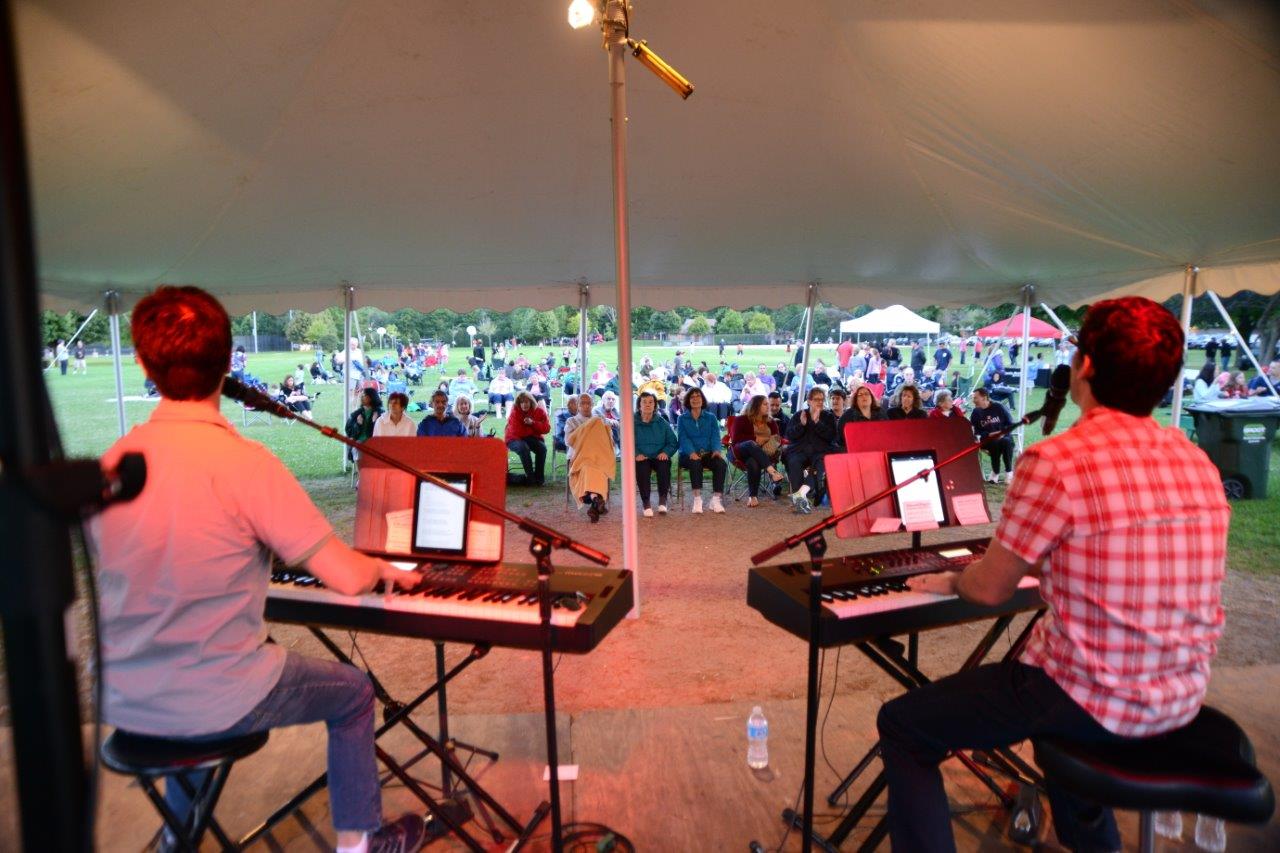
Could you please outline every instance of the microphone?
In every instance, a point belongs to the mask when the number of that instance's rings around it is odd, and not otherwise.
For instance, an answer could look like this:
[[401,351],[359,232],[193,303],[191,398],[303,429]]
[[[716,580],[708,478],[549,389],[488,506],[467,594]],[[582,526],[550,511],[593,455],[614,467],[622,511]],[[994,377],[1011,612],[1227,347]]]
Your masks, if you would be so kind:
[[138,496],[145,485],[147,472],[146,459],[142,453],[124,453],[115,468],[103,468],[97,459],[61,460],[27,469],[23,479],[30,492],[40,504],[59,515],[69,518],[95,513],[114,503],[128,501]]
[[229,374],[224,379],[222,390],[223,395],[244,405],[283,418],[289,418],[294,414],[288,407],[269,396],[257,388],[247,385]]
[[1070,382],[1070,367],[1066,365],[1058,365],[1053,371],[1050,382],[1051,383],[1040,411],[1043,417],[1042,426],[1042,435],[1049,435],[1053,430],[1069,396]]

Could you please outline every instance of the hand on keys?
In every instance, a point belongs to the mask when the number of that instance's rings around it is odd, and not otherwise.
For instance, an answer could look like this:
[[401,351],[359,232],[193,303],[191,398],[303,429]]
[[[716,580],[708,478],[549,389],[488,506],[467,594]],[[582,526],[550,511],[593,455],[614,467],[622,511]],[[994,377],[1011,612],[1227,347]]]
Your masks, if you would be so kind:
[[961,573],[953,571],[935,573],[921,574],[908,578],[907,583],[908,587],[914,591],[935,593],[941,595],[956,595],[956,582]]

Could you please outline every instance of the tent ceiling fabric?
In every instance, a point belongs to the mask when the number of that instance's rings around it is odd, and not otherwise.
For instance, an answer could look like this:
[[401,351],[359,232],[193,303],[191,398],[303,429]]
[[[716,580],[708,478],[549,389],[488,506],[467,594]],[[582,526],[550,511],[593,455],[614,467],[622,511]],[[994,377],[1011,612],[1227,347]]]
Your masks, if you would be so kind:
[[[632,61],[628,77],[633,302],[658,308],[802,302],[806,282],[821,282],[821,298],[840,304],[1002,304],[1033,282],[1039,299],[1071,305],[1123,290],[1161,297],[1180,290],[1186,262],[1201,266],[1200,286],[1220,292],[1280,290],[1280,27],[1271,5],[1230,0],[907,0],[702,3],[637,0],[632,29],[698,85],[685,103]],[[133,295],[164,282],[205,285],[238,310],[335,305],[342,282],[355,285],[358,303],[393,308],[545,307],[577,301],[577,281],[593,282],[593,302],[609,302],[614,278],[606,63],[598,34],[566,26],[564,1],[459,4],[440,0],[94,0],[19,0],[17,14],[43,290],[49,300],[90,304],[109,287]]]

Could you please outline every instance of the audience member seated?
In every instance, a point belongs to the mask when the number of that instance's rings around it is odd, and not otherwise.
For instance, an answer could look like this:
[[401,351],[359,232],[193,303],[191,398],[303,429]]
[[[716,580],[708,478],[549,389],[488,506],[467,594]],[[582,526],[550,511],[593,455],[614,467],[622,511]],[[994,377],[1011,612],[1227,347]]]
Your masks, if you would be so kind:
[[816,383],[829,389],[836,383],[829,371],[823,360],[819,359],[810,374],[813,379]]
[[784,451],[784,461],[791,487],[793,510],[800,513],[811,513],[810,493],[818,493],[825,470],[825,456],[836,450],[836,421],[831,412],[824,408],[826,393],[820,388],[811,388],[808,394],[806,407],[792,418],[788,425],[786,436],[790,443]]
[[596,371],[591,374],[587,389],[592,392],[598,397],[604,393],[604,388],[607,383],[614,378],[613,372],[609,371],[605,362],[600,362]]
[[416,435],[416,423],[404,413],[409,403],[407,394],[397,392],[389,395],[387,402],[387,411],[378,417],[374,424],[373,437],[412,437]]
[[527,392],[519,392],[506,425],[505,438],[508,448],[519,456],[527,484],[541,487],[545,482],[546,445],[543,436],[550,432],[550,425],[545,410],[537,406],[533,396]]
[[923,404],[927,408],[932,408],[935,404],[936,394],[947,387],[945,373],[937,370],[930,364],[924,368],[920,377],[916,384]]
[[509,414],[515,396],[514,384],[510,377],[503,372],[497,372],[488,387],[488,401],[497,417],[505,419]]
[[423,437],[465,437],[465,430],[462,424],[454,414],[448,411],[449,403],[448,395],[438,389],[430,398],[431,413],[422,419],[417,428],[417,435]]
[[905,384],[900,387],[896,399],[887,411],[887,419],[891,420],[908,419],[922,419],[928,416],[924,408],[918,388],[913,384]]
[[[845,438],[845,424],[852,423],[886,420],[886,415],[869,386],[861,385],[854,392],[851,404],[841,417],[837,423],[837,432],[841,438]],[[847,447],[850,452],[858,448]]]
[[844,438],[838,427],[840,419],[847,410],[849,395],[843,388],[836,386],[829,390],[828,397],[830,409],[837,423],[836,445],[839,450],[844,450]]
[[720,382],[714,372],[708,371],[703,376],[702,390],[706,404],[706,408],[719,420],[723,421],[732,411],[733,392],[726,383]]
[[279,399],[291,410],[308,419],[313,419],[310,397],[305,393],[305,388],[295,380],[294,376],[290,375],[283,378],[279,393]]
[[1011,402],[1015,396],[1017,391],[1016,387],[1005,384],[1005,377],[1003,373],[998,371],[993,371],[990,375],[990,380],[986,387],[989,399],[998,403]]
[[1229,398],[1239,398],[1248,396],[1248,386],[1243,372],[1232,374],[1226,370],[1218,378],[1218,382],[1222,390],[1222,396]]
[[594,416],[593,407],[595,400],[591,393],[585,392],[578,395],[577,402],[574,413],[565,420],[564,439],[567,446],[567,455],[571,459],[573,455],[573,448],[569,440],[571,433]]
[[[373,436],[373,429],[376,421],[383,411],[380,396],[376,390],[367,388],[362,391],[360,397],[360,406],[353,411],[348,418],[344,431],[347,437],[362,443]],[[355,452],[349,449],[348,457],[354,460],[359,457]]]
[[785,438],[786,427],[788,422],[788,418],[783,411],[783,406],[782,395],[776,391],[768,393],[767,400],[767,405],[770,418],[774,421],[777,426],[779,435]]
[[481,426],[487,415],[473,415],[473,406],[471,398],[465,395],[461,395],[453,402],[453,413],[462,427],[466,437],[481,437]]
[[642,391],[638,398],[634,424],[636,454],[635,459],[636,476],[644,517],[652,517],[650,474],[656,475],[658,490],[658,513],[664,515],[668,512],[667,505],[671,482],[671,461],[678,451],[678,441],[670,423],[657,412],[657,397],[649,391]]
[[1272,391],[1267,382],[1268,378],[1272,386],[1280,390],[1280,359],[1270,362],[1265,376],[1260,374],[1252,379],[1248,384],[1248,396],[1272,396]]
[[474,383],[465,370],[459,369],[455,378],[449,381],[448,388],[448,396],[450,400],[455,399],[460,395],[466,395],[474,398],[476,391]]
[[706,399],[701,388],[692,388],[686,394],[684,400],[685,410],[679,417],[677,430],[680,466],[689,471],[692,495],[692,513],[701,515],[703,511],[702,490],[704,470],[710,470],[712,476],[713,494],[709,504],[713,513],[724,513],[722,498],[727,472],[727,463],[722,452],[722,437],[719,420],[706,407]]
[[330,381],[331,377],[330,373],[325,370],[320,362],[313,362],[310,368],[310,375],[313,382],[326,384]]
[[785,476],[774,467],[781,454],[781,442],[778,425],[769,414],[768,397],[757,395],[750,399],[743,413],[734,419],[730,439],[734,457],[745,466],[749,497],[746,505],[750,508],[758,506],[758,496],[762,473],[767,473],[774,485],[781,483]]
[[1221,389],[1216,380],[1216,365],[1211,361],[1206,361],[1196,378],[1193,389],[1193,402],[1197,403],[1217,399],[1221,396]]
[[666,408],[664,414],[669,423],[673,425],[677,423],[679,416],[684,412],[683,399],[683,391],[680,385],[671,385],[670,389],[668,403]]
[[546,374],[541,366],[534,368],[525,382],[525,389],[534,399],[536,403],[541,403],[544,408],[549,405],[551,392],[550,384]]
[[552,434],[554,448],[560,452],[567,454],[568,447],[565,441],[565,434],[566,424],[569,419],[577,415],[579,406],[579,399],[577,395],[568,395],[565,399],[565,408],[556,412],[555,421]]
[[606,391],[601,398],[600,404],[594,408],[591,414],[602,419],[609,427],[616,447],[620,445],[620,425],[622,416],[617,395],[610,391]]
[[[1013,422],[1007,410],[998,402],[994,401],[984,386],[973,390],[972,399],[974,407],[969,417],[976,437],[981,442],[994,433],[1010,428]],[[992,469],[991,475],[987,478],[987,482],[996,483],[1000,481],[1000,471],[1002,462],[1005,472],[1003,477],[1006,484],[1011,478],[1013,459],[1013,443],[1009,435],[987,446]]]
[[935,418],[964,417],[964,412],[960,405],[955,403],[951,390],[943,389],[936,392],[934,409],[930,410],[929,416]]
[[616,453],[611,431],[602,418],[592,416],[573,430],[568,436],[567,441],[573,452],[569,468],[569,488],[579,502],[586,505],[591,523],[597,523],[601,515],[608,512],[607,498],[609,482],[615,477]]

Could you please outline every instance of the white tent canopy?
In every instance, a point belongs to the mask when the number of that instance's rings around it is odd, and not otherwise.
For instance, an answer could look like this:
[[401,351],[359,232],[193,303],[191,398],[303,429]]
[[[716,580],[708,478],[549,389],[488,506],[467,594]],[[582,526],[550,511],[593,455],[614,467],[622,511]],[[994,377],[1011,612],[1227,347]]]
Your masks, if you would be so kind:
[[[1272,5],[1238,0],[932,0],[708,4],[637,0],[631,28],[698,85],[686,103],[631,62],[629,129],[633,302],[658,307],[796,303],[818,281],[822,299],[843,304],[994,304],[1013,301],[1024,283],[1050,304],[1077,303],[1120,291],[1164,297],[1181,289],[1185,264],[1199,264],[1201,289],[1275,291],[1280,285],[1280,38]],[[161,282],[194,283],[218,292],[233,310],[315,309],[336,303],[346,282],[360,304],[461,309],[576,304],[579,281],[592,283],[592,302],[610,302],[613,277],[606,67],[598,33],[570,31],[563,0],[498,4],[345,0],[167,2],[163,0],[18,0],[16,10],[43,292],[53,302],[94,305],[109,288],[129,299]]]
[[840,322],[840,331],[841,335],[852,334],[886,334],[937,335],[940,330],[940,324],[924,318],[901,305],[891,305],[886,308],[873,310],[864,316]]

